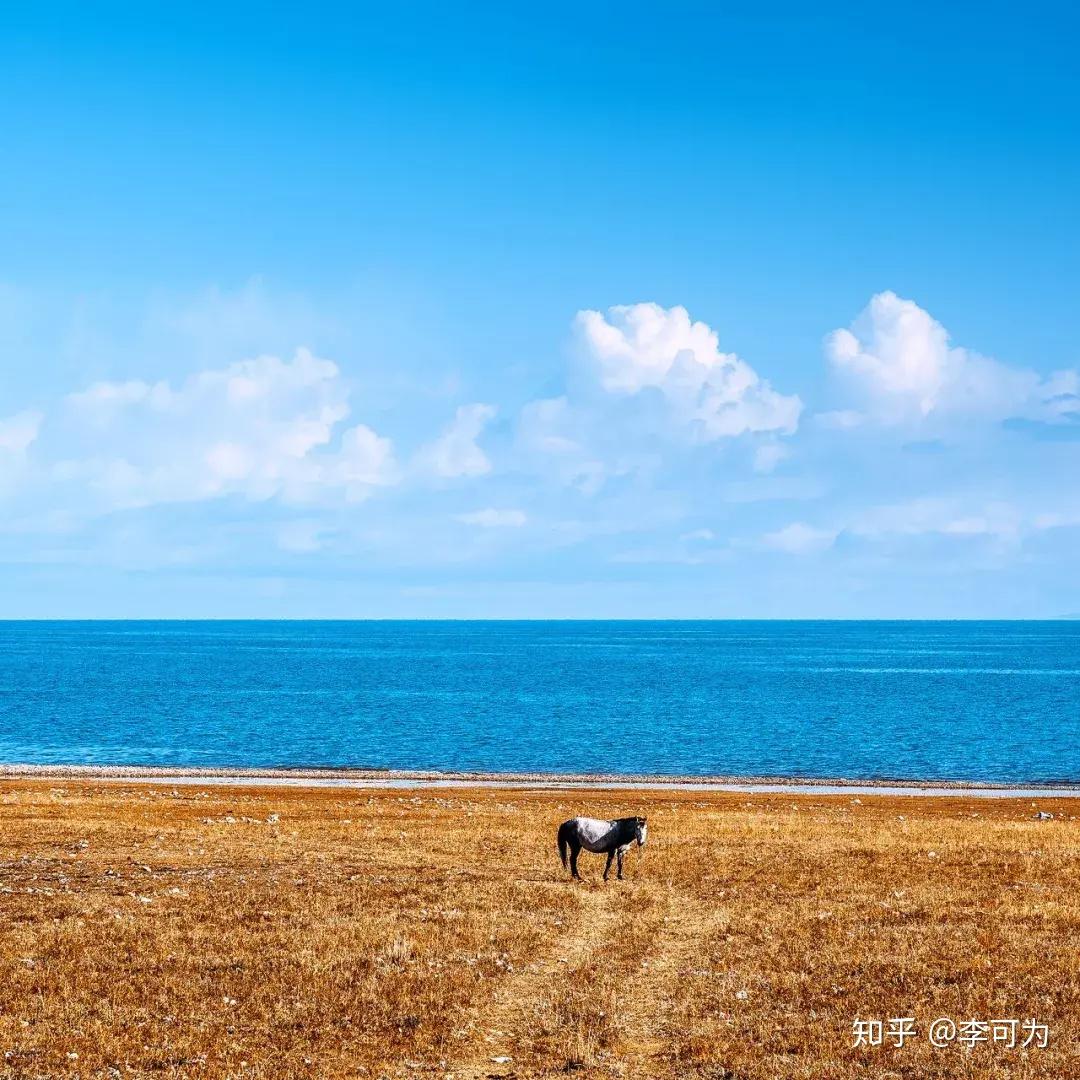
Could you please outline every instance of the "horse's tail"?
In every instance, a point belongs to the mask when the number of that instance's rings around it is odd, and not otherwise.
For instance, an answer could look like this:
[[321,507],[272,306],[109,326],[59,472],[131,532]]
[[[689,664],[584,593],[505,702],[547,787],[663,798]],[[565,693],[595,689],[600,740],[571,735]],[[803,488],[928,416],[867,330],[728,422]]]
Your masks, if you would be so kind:
[[568,847],[571,828],[571,823],[568,821],[560,825],[558,832],[558,845],[559,853],[563,867],[566,869],[568,865]]

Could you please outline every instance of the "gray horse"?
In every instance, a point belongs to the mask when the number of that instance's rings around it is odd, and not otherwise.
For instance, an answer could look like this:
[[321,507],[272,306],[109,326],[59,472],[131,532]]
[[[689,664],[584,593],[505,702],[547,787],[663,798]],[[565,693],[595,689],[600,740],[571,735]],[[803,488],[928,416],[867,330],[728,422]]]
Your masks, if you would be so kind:
[[623,877],[623,861],[625,853],[635,841],[640,848],[646,843],[647,835],[646,817],[629,817],[612,820],[606,820],[578,817],[564,822],[558,829],[558,848],[563,867],[567,868],[569,851],[569,865],[573,878],[580,879],[577,866],[578,854],[582,848],[595,853],[607,853],[608,857],[603,876],[606,881],[613,861],[617,858],[617,876],[620,881]]

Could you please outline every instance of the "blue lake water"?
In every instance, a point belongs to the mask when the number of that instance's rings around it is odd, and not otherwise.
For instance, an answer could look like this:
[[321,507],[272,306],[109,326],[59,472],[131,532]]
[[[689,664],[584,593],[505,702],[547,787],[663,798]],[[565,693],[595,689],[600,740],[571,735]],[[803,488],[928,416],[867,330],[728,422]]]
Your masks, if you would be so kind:
[[0,762],[250,766],[338,766],[443,769],[979,780],[1009,782],[1080,781],[1080,622],[59,622],[0,624]]

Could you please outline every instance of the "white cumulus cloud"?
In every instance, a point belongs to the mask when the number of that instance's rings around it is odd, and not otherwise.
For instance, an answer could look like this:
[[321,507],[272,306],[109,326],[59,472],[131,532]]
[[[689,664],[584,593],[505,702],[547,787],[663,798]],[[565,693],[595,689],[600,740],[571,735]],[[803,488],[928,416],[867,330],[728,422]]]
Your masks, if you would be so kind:
[[690,428],[699,440],[707,441],[754,432],[794,433],[803,405],[797,396],[778,393],[736,354],[721,352],[717,333],[702,321],[692,321],[686,309],[680,306],[666,309],[652,302],[610,307],[605,314],[591,309],[579,312],[574,323],[575,333],[586,355],[594,364],[598,381],[604,390],[615,395],[636,395],[649,388],[660,391],[675,422]]
[[[1023,418],[1046,422],[1060,421],[1080,412],[1080,374],[1074,370],[1060,371],[1046,378],[1031,370],[1011,366],[951,343],[949,332],[918,304],[887,291],[875,295],[849,328],[836,330],[826,337],[826,354],[834,368],[848,378],[861,397],[864,410],[883,423],[900,423],[935,416],[958,416],[996,420]],[[849,410],[826,415],[827,426],[852,427],[858,422]]]
[[400,473],[394,457],[391,440],[381,436],[365,425],[359,424],[344,432],[338,452],[321,464],[325,482],[331,485],[341,485],[350,501],[358,501],[366,497],[376,488],[397,483]]
[[642,303],[578,312],[572,324],[578,359],[563,395],[530,402],[520,410],[515,443],[522,469],[538,472],[561,485],[593,496],[616,478],[646,478],[679,471],[691,453],[741,436],[760,444],[752,458],[758,471],[769,472],[787,455],[778,438],[796,432],[803,404],[798,396],[779,393],[737,354],[721,352],[716,331],[702,321],[693,321],[685,308]]
[[347,392],[336,365],[300,348],[291,360],[262,356],[194,374],[176,387],[167,382],[102,382],[67,397],[69,442],[74,450],[53,468],[56,479],[82,481],[121,507],[239,495],[255,500],[282,496],[303,501],[335,488],[351,498],[363,498],[373,487],[394,482],[396,474],[390,443],[362,424],[345,431],[337,449],[330,448],[339,424],[349,415]]

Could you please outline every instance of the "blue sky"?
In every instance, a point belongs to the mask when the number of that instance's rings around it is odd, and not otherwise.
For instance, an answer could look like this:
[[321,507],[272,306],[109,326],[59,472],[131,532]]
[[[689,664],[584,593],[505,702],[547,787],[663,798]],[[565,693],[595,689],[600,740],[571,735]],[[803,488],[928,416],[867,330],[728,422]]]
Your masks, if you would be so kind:
[[1071,50],[1079,26],[1065,5],[773,6],[767,19],[745,5],[439,6],[165,7],[60,5],[6,14],[0,42],[0,116],[6,153],[0,195],[0,616],[525,617],[1041,617],[1080,612],[1075,556],[1080,535],[1080,354],[1075,330],[1080,266],[1080,84]]

